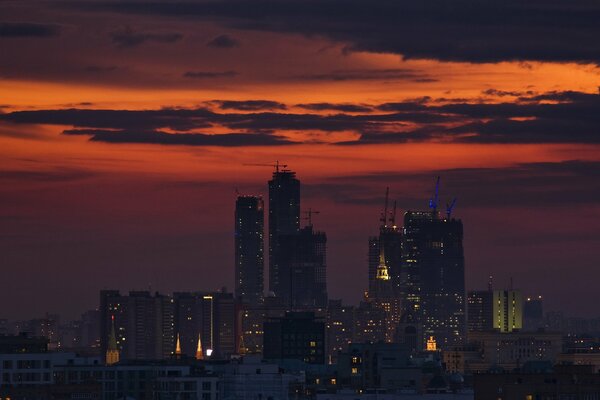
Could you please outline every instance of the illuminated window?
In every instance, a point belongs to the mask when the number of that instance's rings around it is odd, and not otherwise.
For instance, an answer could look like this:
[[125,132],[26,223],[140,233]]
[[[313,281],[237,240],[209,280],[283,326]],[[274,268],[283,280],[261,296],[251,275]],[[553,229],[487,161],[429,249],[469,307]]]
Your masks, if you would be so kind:
[[354,375],[358,374],[358,368],[354,367],[351,369],[351,373]]
[[316,347],[316,342],[315,341],[311,341],[310,343],[310,347]]

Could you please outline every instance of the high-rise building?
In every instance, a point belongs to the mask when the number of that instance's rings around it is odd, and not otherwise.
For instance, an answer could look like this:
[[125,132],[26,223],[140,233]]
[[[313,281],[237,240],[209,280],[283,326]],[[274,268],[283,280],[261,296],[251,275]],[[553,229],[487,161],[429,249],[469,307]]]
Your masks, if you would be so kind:
[[263,301],[264,283],[264,242],[263,238],[264,222],[263,200],[259,197],[251,196],[239,196],[236,201],[235,216],[235,297],[244,303],[259,304]]
[[296,177],[295,172],[288,170],[280,170],[278,166],[268,184],[269,190],[269,290],[279,297],[289,298],[289,270],[284,269],[281,258],[284,255],[281,248],[280,238],[285,235],[297,235],[300,229],[300,182]]
[[335,364],[337,361],[338,353],[347,349],[349,343],[353,341],[355,323],[354,316],[354,306],[343,306],[341,300],[329,300],[327,309],[326,326],[326,348],[328,362]]
[[405,213],[402,247],[402,267],[404,279],[406,311],[417,315],[423,328],[423,342],[433,336],[438,348],[442,349],[462,343],[466,334],[465,307],[465,291],[464,258],[462,241],[463,237],[463,226],[460,220],[441,217],[434,206],[433,211],[409,211]]
[[179,335],[181,354],[188,357],[198,357],[198,342],[202,345],[203,356],[215,358],[224,358],[237,352],[236,317],[236,313],[234,299],[232,294],[224,291],[208,293],[204,292],[184,292],[174,293],[174,328],[175,335]]
[[369,251],[368,256],[369,264],[368,268],[369,286],[369,291],[372,292],[376,283],[377,270],[380,260],[380,244],[383,244],[383,252],[385,256],[385,261],[393,290],[395,295],[401,297],[401,258],[402,232],[398,226],[380,226],[380,232],[379,236],[373,236],[369,238]]
[[312,225],[308,225],[300,230],[297,234],[280,236],[279,241],[280,254],[279,261],[281,296],[283,303],[294,309],[300,309],[307,308],[312,309],[327,306],[326,261],[326,246],[327,238],[325,232],[314,231]]
[[387,342],[392,342],[396,333],[397,326],[400,321],[401,311],[400,298],[396,289],[393,278],[390,275],[384,252],[385,246],[381,243],[379,247],[380,252],[378,265],[372,291],[368,293],[375,306],[380,308],[386,313],[386,322],[385,337]]
[[284,318],[272,319],[264,323],[264,340],[263,355],[265,359],[298,359],[311,364],[325,364],[325,323],[315,317],[315,314],[311,312],[288,312]]
[[517,330],[521,330],[523,326],[523,299],[520,291],[516,290],[494,290],[492,303],[493,309],[493,329],[499,330],[501,332],[505,333]]
[[536,297],[529,297],[524,301],[523,308],[523,329],[531,331],[534,331],[544,327],[544,322],[543,305],[542,296],[538,296]]
[[109,348],[109,342],[114,320],[115,336],[121,360],[136,360],[161,359],[170,357],[174,350],[175,338],[173,328],[173,301],[171,297],[158,294],[152,295],[146,291],[133,291],[126,295],[121,295],[117,290],[102,290],[100,294],[101,344],[101,354],[106,355]]
[[488,331],[493,329],[493,302],[494,294],[492,290],[487,290],[483,291],[469,291],[467,297],[467,325],[468,331]]

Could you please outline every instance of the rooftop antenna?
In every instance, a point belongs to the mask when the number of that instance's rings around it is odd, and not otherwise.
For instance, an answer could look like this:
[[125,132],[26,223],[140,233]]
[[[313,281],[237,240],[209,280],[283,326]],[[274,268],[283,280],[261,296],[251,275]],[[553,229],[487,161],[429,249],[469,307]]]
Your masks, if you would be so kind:
[[393,212],[392,212],[390,220],[391,220],[392,227],[395,227],[396,225],[395,221],[396,219],[396,214],[397,202],[398,201],[394,200]]
[[382,227],[386,227],[387,225],[388,202],[389,198],[389,187],[386,187],[385,202],[384,210],[381,216],[380,220],[382,224]]
[[451,202],[446,204],[446,209],[447,219],[450,219],[452,211],[456,203],[457,198],[455,197]]
[[432,209],[434,214],[437,212],[438,203],[439,199],[439,186],[440,178],[438,175],[436,181],[434,197],[429,200],[429,207]]

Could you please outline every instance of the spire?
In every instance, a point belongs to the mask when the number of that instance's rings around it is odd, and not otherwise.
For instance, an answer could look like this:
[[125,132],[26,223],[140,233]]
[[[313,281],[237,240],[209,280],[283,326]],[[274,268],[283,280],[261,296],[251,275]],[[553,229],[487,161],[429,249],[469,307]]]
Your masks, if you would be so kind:
[[175,355],[177,356],[181,356],[182,352],[181,353],[180,337],[178,332],[177,337],[176,344]]
[[113,314],[111,317],[111,329],[108,341],[107,351],[105,357],[107,365],[111,365],[119,362],[120,356],[117,344],[115,329],[115,318]]
[[115,319],[114,315],[112,316],[111,317],[111,330],[109,338],[108,347],[109,350],[118,350],[117,347],[116,335],[115,330]]
[[377,268],[376,279],[381,280],[389,280],[390,278],[388,272],[388,268],[385,261],[384,247],[383,242],[380,237],[379,244],[380,251],[379,258],[379,263]]
[[244,336],[242,335],[239,336],[238,355],[243,355],[247,352],[246,351],[244,340]]
[[199,360],[203,360],[204,358],[201,340],[201,336],[199,333],[198,338],[197,348],[196,355],[196,359]]

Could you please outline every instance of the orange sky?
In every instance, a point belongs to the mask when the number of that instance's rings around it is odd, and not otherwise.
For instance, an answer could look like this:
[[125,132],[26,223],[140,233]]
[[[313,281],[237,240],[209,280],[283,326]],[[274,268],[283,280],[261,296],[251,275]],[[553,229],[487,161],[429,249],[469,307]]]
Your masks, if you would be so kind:
[[[499,139],[470,142],[457,139],[443,129],[478,123],[474,133],[484,136],[485,122],[506,123],[511,117],[468,114],[451,123],[393,121],[379,125],[368,118],[392,113],[379,107],[387,103],[410,103],[417,99],[430,108],[445,105],[560,104],[594,108],[598,103],[580,95],[598,95],[600,71],[595,62],[576,59],[561,62],[532,59],[485,62],[412,57],[374,51],[346,51],[350,43],[317,32],[313,35],[266,29],[243,29],[225,22],[121,13],[99,13],[28,6],[16,1],[1,6],[7,21],[59,25],[60,33],[0,36],[0,118],[0,152],[1,210],[0,246],[2,271],[13,273],[18,284],[5,279],[0,285],[0,302],[35,291],[47,295],[57,290],[82,299],[80,308],[95,308],[96,290],[111,285],[125,290],[150,284],[163,291],[217,288],[232,281],[232,215],[235,189],[264,195],[270,169],[242,165],[280,160],[296,171],[306,188],[303,201],[324,211],[316,223],[329,234],[329,296],[355,303],[366,286],[366,238],[376,231],[383,190],[389,185],[402,210],[425,205],[436,173],[448,176],[447,195],[459,190],[457,213],[466,225],[467,287],[481,287],[491,272],[506,281],[512,274],[528,293],[549,293],[551,307],[561,308],[561,298],[587,280],[557,283],[564,262],[584,277],[598,260],[597,222],[578,214],[584,205],[589,216],[600,217],[600,207],[590,199],[600,191],[594,180],[600,160],[597,140],[559,139],[531,130],[532,140],[523,141],[498,133]],[[50,110],[159,110],[164,108],[209,109],[217,122],[183,131],[161,126],[150,128],[172,134],[249,134],[279,135],[302,144],[286,145],[194,146],[90,141],[91,134],[64,135],[63,130],[99,128],[90,121],[70,124],[13,122],[11,112]],[[363,117],[370,122],[359,128],[247,128],[230,121],[231,114],[258,114],[264,112],[312,116],[337,115]],[[333,144],[388,132],[433,128],[434,136],[402,142],[343,145]],[[66,308],[68,313],[79,313],[61,296],[42,304],[27,299],[14,314],[32,315]],[[213,100],[267,100],[282,103],[282,109],[225,109]],[[372,111],[308,110],[297,105],[313,103],[365,106]],[[532,106],[535,117],[511,116],[513,121],[542,120],[553,116]],[[221,34],[231,38],[232,45],[216,47],[210,42]],[[421,110],[411,105],[418,113],[446,117],[460,112]],[[535,96],[571,92],[566,100],[543,100]],[[592,296],[583,291],[576,296],[579,308]],[[572,117],[574,135],[578,134],[580,117]],[[571,256],[556,253],[557,246],[567,249]],[[341,278],[347,270],[358,279]],[[561,241],[556,239],[562,231],[569,234]],[[531,239],[530,249],[521,245]]]

